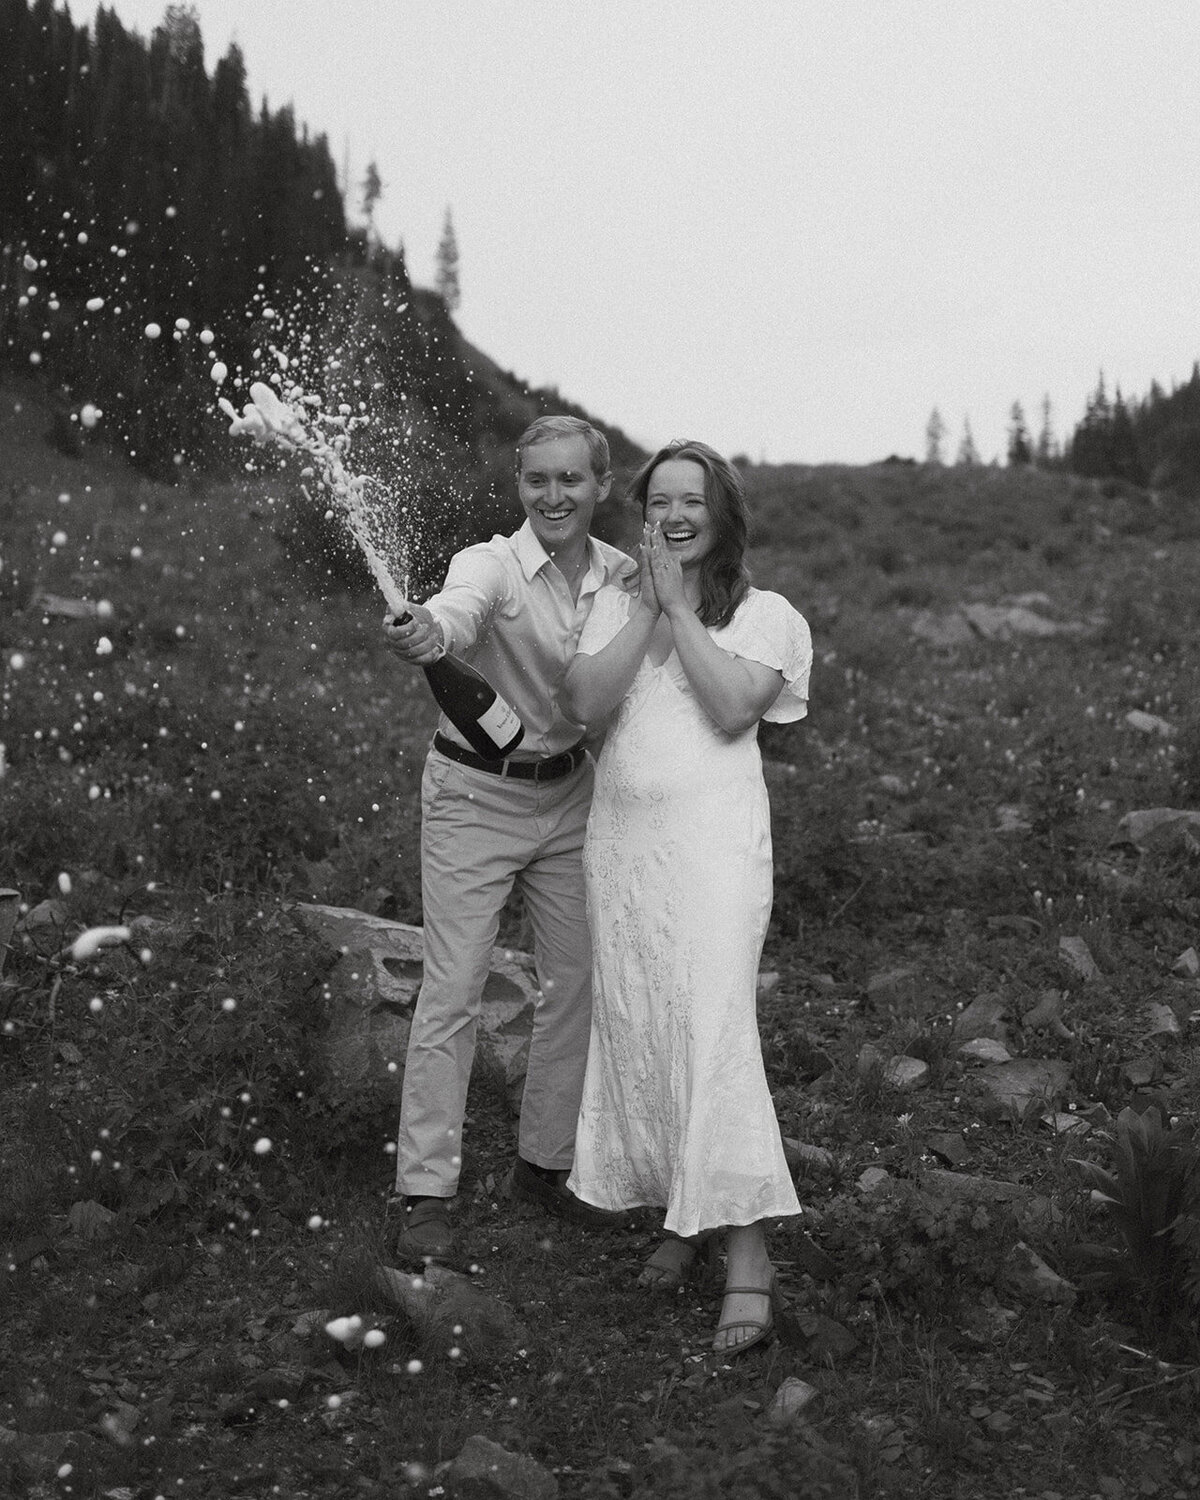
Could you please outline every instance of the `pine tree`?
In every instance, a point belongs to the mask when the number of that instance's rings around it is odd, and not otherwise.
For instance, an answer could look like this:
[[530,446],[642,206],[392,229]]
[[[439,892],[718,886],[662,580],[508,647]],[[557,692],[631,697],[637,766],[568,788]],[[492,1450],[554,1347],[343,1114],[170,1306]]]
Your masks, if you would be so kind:
[[932,464],[940,464],[944,463],[942,448],[942,444],[946,431],[946,426],[936,406],[931,412],[926,428],[926,462]]
[[362,211],[367,221],[368,238],[373,238],[375,234],[374,219],[375,209],[383,194],[383,183],[376,163],[373,159],[368,164],[361,188],[361,203]]
[[461,296],[459,277],[459,255],[450,206],[446,211],[442,235],[437,251],[436,288],[451,313],[460,306]]
[[1048,393],[1043,398],[1041,409],[1042,420],[1035,451],[1035,462],[1040,467],[1050,467],[1058,460],[1058,445],[1053,431],[1051,402]]
[[969,416],[964,416],[963,433],[957,452],[956,461],[958,465],[967,466],[977,465],[980,461],[978,451],[974,441]]
[[1008,436],[1007,458],[1009,466],[1028,465],[1032,460],[1032,450],[1022,407],[1019,401],[1014,401],[1010,414],[1010,424]]

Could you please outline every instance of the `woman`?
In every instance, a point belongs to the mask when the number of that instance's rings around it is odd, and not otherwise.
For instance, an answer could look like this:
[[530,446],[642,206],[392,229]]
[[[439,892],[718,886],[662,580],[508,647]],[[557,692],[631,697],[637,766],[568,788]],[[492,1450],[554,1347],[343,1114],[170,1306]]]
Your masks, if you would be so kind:
[[772,902],[772,862],[768,802],[756,737],[758,720],[791,721],[805,716],[811,653],[809,627],[783,597],[751,588],[745,568],[746,519],[740,476],[729,463],[704,443],[676,442],[654,454],[632,483],[645,520],[637,597],[611,586],[600,591],[565,680],[563,708],[592,726],[613,716],[600,760],[583,856],[593,945],[593,1022],[571,1189],[586,1201],[605,1208],[664,1207],[668,1238],[647,1264],[642,1282],[677,1286],[703,1241],[724,1228],[728,1278],[713,1348],[725,1357],[741,1353],[773,1336],[778,1295],[762,1221],[800,1212],[764,1073],[755,1010],[757,972]]

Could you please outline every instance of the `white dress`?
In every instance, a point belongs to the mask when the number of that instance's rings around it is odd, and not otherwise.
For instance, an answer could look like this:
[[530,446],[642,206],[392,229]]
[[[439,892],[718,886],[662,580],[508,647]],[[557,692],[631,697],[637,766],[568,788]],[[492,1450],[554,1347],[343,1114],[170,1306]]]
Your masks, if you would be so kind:
[[[665,1228],[679,1236],[800,1212],[763,1067],[756,1015],[757,974],[772,901],[772,854],[768,803],[755,727],[734,735],[719,729],[697,701],[674,651],[660,668],[645,658],[614,718],[601,753],[583,855],[593,950],[593,1019],[571,1187],[582,1199],[605,1208],[665,1207]],[[808,625],[783,596],[751,589],[728,626],[709,631],[722,650],[781,670],[785,685],[764,718],[785,722],[805,716],[812,651]],[[615,636],[628,617],[631,597],[613,586],[600,590],[577,649],[593,655]]]

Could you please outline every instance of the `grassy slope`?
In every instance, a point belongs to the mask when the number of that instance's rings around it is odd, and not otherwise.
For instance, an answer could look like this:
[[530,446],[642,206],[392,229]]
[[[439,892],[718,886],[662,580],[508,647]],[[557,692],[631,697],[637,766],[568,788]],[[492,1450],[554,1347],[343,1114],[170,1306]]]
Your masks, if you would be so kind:
[[[4,1237],[19,1267],[0,1287],[11,1338],[0,1360],[0,1423],[32,1430],[87,1429],[120,1399],[139,1408],[144,1444],[75,1440],[76,1494],[124,1483],[136,1494],[259,1495],[273,1473],[289,1495],[351,1493],[346,1454],[355,1453],[366,1494],[428,1494],[434,1466],[477,1430],[552,1465],[569,1495],[785,1494],[832,1456],[855,1471],[862,1495],[1187,1494],[1195,1483],[1193,1341],[1142,1318],[1137,1301],[1084,1296],[1074,1309],[1034,1307],[994,1289],[998,1260],[1019,1232],[1064,1271],[1078,1239],[1105,1236],[1068,1158],[1106,1149],[1055,1142],[1040,1124],[988,1121],[950,1044],[948,1017],[983,991],[1009,1000],[1013,1049],[1067,1062],[1074,1103],[1121,1108],[1134,1091],[1123,1064],[1146,1057],[1172,1113],[1195,1113],[1195,1048],[1145,1038],[1140,1003],[1164,998],[1185,1018],[1197,998],[1168,974],[1172,959],[1200,935],[1200,884],[1194,859],[1138,862],[1112,843],[1121,814],[1137,806],[1200,804],[1194,519],[1167,502],[1051,476],[900,467],[753,470],[757,581],[784,590],[812,620],[818,652],[808,724],[764,734],[775,826],[778,897],[765,965],[782,976],[761,1006],[767,1063],[784,1132],[829,1150],[832,1170],[804,1184],[812,1233],[837,1264],[822,1280],[795,1224],[773,1235],[790,1294],[854,1334],[853,1352],[826,1360],[818,1328],[719,1378],[705,1377],[679,1351],[700,1348],[716,1304],[700,1290],[656,1303],[631,1285],[651,1230],[596,1239],[509,1209],[495,1193],[511,1152],[512,1124],[485,1078],[473,1089],[461,1219],[489,1286],[537,1329],[523,1356],[455,1362],[428,1350],[420,1379],[403,1373],[416,1336],[394,1319],[382,1354],[338,1366],[323,1343],[290,1333],[298,1309],[372,1312],[361,1267],[380,1251],[393,1112],[379,1097],[327,1098],[305,1080],[304,1034],[323,960],[296,940],[279,902],[304,896],[419,920],[416,787],[433,713],[421,686],[379,651],[374,599],[312,598],[271,535],[288,476],[246,487],[154,486],[95,450],[72,462],[45,448],[34,392],[9,387],[0,406],[0,628],[8,773],[0,784],[0,878],[32,903],[59,896],[66,926],[147,915],[150,955],[55,967],[26,944],[10,955],[3,992]],[[1054,1200],[1039,1229],[937,1209],[912,1187],[939,1132],[962,1135],[968,1170],[1013,1179]],[[1091,623],[1087,635],[935,649],[908,634],[916,611],[1045,592],[1050,615]],[[795,1373],[821,1389],[811,1424],[771,1438],[758,1415],[782,1376]],[[900,1097],[855,1063],[864,1041],[931,1061],[932,1086]],[[254,1375],[283,1363],[310,1370],[301,1394],[240,1419]],[[107,622],[60,619],[30,606],[35,587],[113,603]],[[1048,987],[1063,990],[1072,1040],[1051,1040],[1016,1021]],[[61,1233],[71,1203],[96,1200],[119,1212],[106,1240]],[[1105,980],[1080,987],[1061,968],[1061,935],[1085,938]],[[1126,727],[1130,708],[1160,713],[1181,731],[1171,742]],[[867,1201],[854,1184],[868,1164],[899,1179],[894,1196]],[[1181,1364],[1169,1373],[1121,1348],[1154,1346]],[[249,1150],[261,1131],[276,1143],[265,1161]]]

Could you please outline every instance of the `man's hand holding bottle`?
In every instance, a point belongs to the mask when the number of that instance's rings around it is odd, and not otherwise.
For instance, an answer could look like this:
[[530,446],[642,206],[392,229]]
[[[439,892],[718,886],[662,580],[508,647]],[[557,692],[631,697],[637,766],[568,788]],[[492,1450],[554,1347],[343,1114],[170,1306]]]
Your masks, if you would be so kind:
[[444,653],[444,639],[441,627],[430,611],[420,604],[407,603],[405,614],[398,617],[390,613],[384,617],[383,628],[388,647],[405,661],[424,667],[431,665]]

